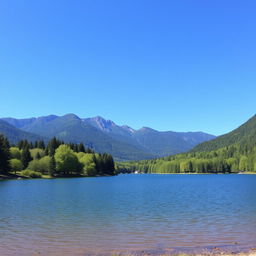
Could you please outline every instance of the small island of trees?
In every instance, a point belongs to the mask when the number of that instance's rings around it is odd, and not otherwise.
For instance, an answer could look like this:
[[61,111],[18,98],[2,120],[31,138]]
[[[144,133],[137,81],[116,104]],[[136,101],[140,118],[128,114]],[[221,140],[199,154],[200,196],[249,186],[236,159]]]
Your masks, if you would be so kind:
[[10,145],[10,144],[7,138],[0,134],[0,175],[3,177],[10,177],[8,176],[21,177],[37,178],[46,177],[63,177],[86,176],[92,176],[115,175],[115,166],[113,158],[111,155],[106,153],[102,154],[96,153],[91,149],[85,147],[83,143],[78,144],[72,143],[65,143],[55,138],[51,139],[46,146],[44,141],[36,141],[33,143],[26,140],[21,140],[15,145]]

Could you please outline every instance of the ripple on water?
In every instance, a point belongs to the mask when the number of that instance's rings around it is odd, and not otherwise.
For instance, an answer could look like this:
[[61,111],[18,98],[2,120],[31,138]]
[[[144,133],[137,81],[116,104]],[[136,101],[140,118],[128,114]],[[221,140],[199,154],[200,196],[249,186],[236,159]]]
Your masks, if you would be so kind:
[[255,247],[256,241],[256,176],[236,175],[122,175],[110,178],[70,179],[13,181],[0,182],[0,203],[1,207],[0,216],[0,255],[26,255],[39,252],[43,255],[77,255],[140,251],[158,252],[173,251],[186,251],[191,252],[196,250],[211,249],[215,247],[222,248],[230,248],[235,251],[243,250]]

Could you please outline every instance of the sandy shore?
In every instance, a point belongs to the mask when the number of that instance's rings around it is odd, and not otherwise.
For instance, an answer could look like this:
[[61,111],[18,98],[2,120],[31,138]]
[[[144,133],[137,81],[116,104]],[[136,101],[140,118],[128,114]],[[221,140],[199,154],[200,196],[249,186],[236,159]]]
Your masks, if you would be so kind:
[[[218,252],[209,252],[198,254],[189,254],[177,253],[179,254],[173,253],[169,253],[157,255],[160,256],[256,256],[256,249],[254,253],[254,251],[246,253],[234,253]],[[154,254],[113,254],[110,256],[154,256]]]
[[[200,253],[191,254],[181,253],[173,253],[173,252],[161,254],[156,254],[159,256],[256,256],[256,247],[254,250],[254,248],[248,252],[238,253],[230,252],[226,252],[221,250],[217,248],[216,250],[211,251],[207,251]],[[121,254],[115,253],[114,253],[110,256],[154,256],[154,252],[153,254],[149,253],[137,253],[125,254],[119,253]]]
[[127,253],[121,252],[109,252],[105,253],[101,251],[102,252],[85,252],[84,250],[80,250],[71,252],[72,251],[54,252],[47,252],[47,253],[42,251],[40,252],[35,252],[31,254],[27,254],[27,255],[36,256],[71,256],[69,255],[76,256],[256,256],[256,247],[254,250],[254,248],[247,252],[243,252],[237,253],[231,251],[227,251],[221,250],[217,248],[216,250],[206,251],[199,253],[179,253],[171,251],[163,253],[151,253],[143,251],[131,252],[125,252]]

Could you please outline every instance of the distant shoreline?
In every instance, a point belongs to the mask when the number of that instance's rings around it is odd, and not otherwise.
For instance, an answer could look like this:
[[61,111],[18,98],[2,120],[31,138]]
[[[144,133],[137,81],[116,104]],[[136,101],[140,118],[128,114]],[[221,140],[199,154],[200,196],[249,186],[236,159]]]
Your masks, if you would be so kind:
[[[256,172],[245,172],[241,173],[130,173],[133,174],[137,174],[135,175],[142,174],[151,174],[155,175],[153,174],[166,175],[256,175]],[[122,174],[127,174],[125,173],[124,173]]]

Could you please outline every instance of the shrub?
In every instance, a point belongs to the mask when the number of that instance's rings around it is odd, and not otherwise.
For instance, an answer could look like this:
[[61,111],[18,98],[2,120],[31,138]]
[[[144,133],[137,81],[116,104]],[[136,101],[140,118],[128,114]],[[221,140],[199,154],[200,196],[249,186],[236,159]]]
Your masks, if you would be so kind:
[[41,178],[42,176],[43,175],[39,172],[34,171],[26,169],[26,170],[20,172],[20,175],[23,176],[31,178]]

